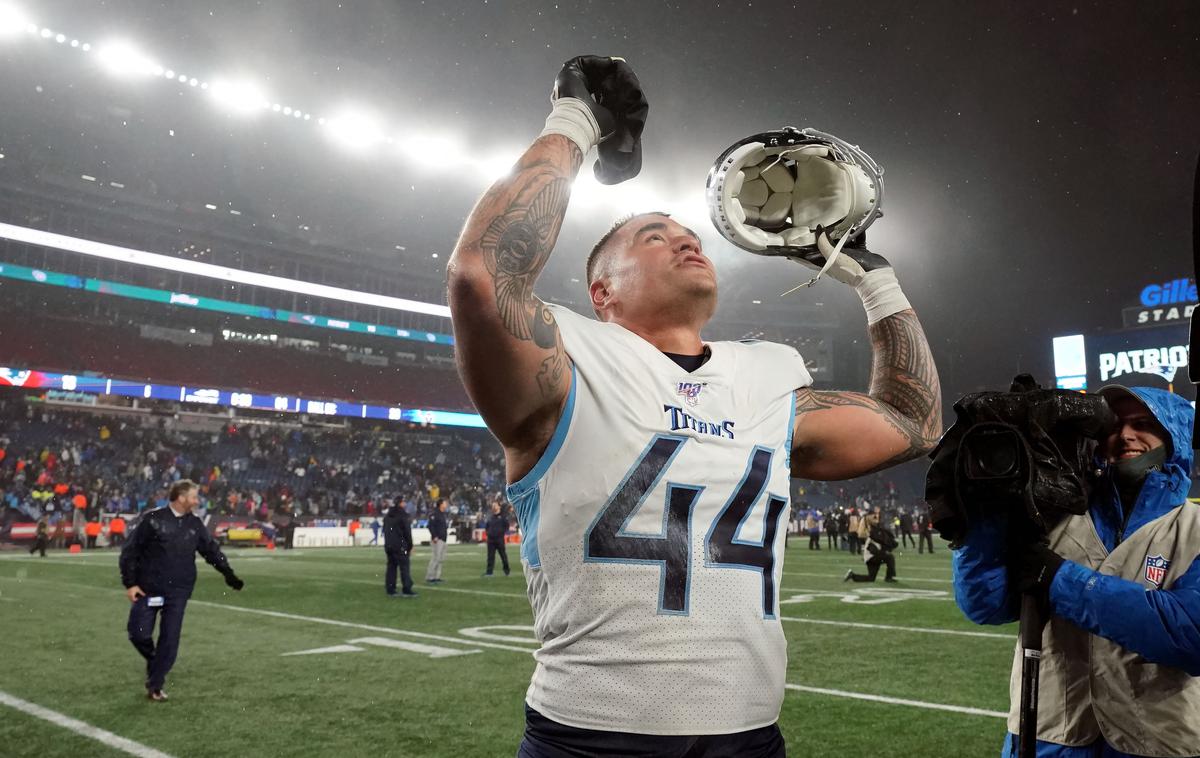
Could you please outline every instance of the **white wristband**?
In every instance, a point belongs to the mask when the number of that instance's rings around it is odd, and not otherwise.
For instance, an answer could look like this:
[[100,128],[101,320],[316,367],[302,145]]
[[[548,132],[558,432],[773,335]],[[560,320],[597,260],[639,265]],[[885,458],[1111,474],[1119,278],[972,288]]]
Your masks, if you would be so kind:
[[868,324],[872,325],[881,320],[898,312],[912,308],[901,289],[892,267],[885,267],[866,272],[855,288],[863,303],[867,316]]
[[540,136],[551,134],[558,134],[566,137],[579,146],[584,156],[600,141],[601,135],[598,123],[592,112],[584,102],[576,98],[563,97],[554,101],[552,110],[546,120],[544,128]]

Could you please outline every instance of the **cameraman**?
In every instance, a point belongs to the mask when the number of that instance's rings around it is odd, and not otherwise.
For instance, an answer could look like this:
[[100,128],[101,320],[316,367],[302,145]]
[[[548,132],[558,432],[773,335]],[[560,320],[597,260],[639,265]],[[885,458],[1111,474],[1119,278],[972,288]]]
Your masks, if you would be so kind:
[[[1038,758],[1096,758],[1114,756],[1200,756],[1200,560],[1200,508],[1188,502],[1193,407],[1181,397],[1155,388],[1109,386],[1099,390],[1118,418],[1118,428],[1101,443],[1102,477],[1093,490],[1087,514],[1069,517],[1051,530],[1048,545],[1033,542],[1006,549],[1007,525],[1005,517],[975,518],[963,546],[952,554],[956,601],[967,617],[978,624],[1003,624],[1018,618],[1021,592],[1043,592],[1051,618],[1043,634],[1038,715]],[[1010,682],[1010,710],[1003,756],[1016,755],[1021,663],[1019,645]]]

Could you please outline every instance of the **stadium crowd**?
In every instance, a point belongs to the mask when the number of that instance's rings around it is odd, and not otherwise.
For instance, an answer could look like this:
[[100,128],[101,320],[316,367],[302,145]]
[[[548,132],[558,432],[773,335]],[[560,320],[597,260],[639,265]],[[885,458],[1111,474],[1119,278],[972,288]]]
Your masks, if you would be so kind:
[[312,428],[237,420],[212,431],[185,429],[170,416],[121,417],[41,406],[15,395],[0,398],[0,536],[12,521],[37,521],[45,517],[53,532],[57,523],[77,523],[76,534],[104,514],[134,514],[165,505],[169,486],[185,477],[201,483],[201,513],[264,522],[380,516],[397,495],[405,496],[415,519],[423,519],[440,496],[448,499],[451,518],[474,525],[485,521],[504,486],[501,452],[483,433],[471,438],[420,429]]

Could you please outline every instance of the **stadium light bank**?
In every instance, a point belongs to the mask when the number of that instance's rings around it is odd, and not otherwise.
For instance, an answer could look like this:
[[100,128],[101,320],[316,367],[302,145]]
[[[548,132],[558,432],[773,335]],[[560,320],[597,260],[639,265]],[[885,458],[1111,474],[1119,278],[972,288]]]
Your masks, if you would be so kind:
[[365,305],[448,318],[450,314],[448,306],[411,300],[237,269],[48,232],[0,222],[0,237],[17,242],[51,248],[93,257],[212,278],[228,282],[260,287]]

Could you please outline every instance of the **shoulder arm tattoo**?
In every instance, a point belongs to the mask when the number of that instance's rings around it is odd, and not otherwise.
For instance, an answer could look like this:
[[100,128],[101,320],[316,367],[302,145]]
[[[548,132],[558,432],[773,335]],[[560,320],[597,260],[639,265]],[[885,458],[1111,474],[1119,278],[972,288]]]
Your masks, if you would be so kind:
[[[498,207],[477,244],[494,285],[497,311],[505,328],[517,340],[532,341],[537,347],[553,352],[542,363],[536,379],[544,396],[551,397],[558,391],[566,369],[566,357],[556,321],[551,310],[533,294],[534,283],[548,259],[560,231],[570,194],[570,178],[577,171],[582,158],[578,150],[573,150],[568,174],[552,161],[533,159],[518,168],[516,191],[503,193],[509,199],[505,207]],[[499,206],[505,198],[494,196],[483,199],[481,206]]]
[[870,393],[815,391],[807,387],[795,391],[796,418],[814,411],[846,406],[862,407],[875,412],[904,438],[906,445],[902,451],[872,470],[879,470],[923,455],[934,447],[940,435],[941,421],[941,400],[939,380],[929,347],[916,315],[911,311],[905,311],[886,317],[869,328],[873,349],[873,365]]

